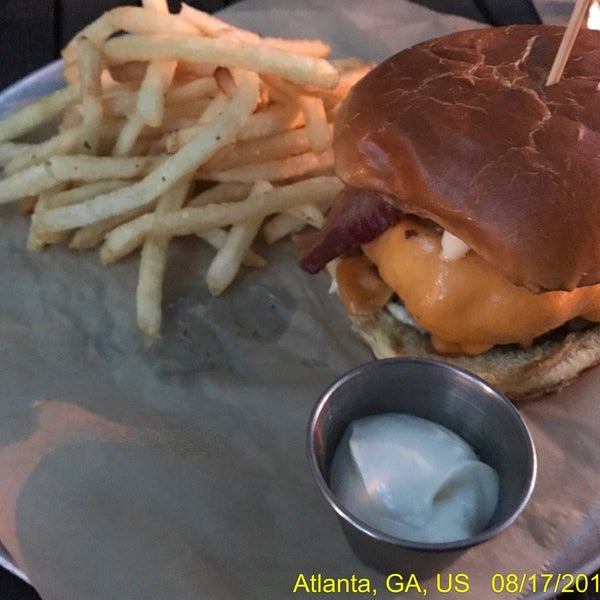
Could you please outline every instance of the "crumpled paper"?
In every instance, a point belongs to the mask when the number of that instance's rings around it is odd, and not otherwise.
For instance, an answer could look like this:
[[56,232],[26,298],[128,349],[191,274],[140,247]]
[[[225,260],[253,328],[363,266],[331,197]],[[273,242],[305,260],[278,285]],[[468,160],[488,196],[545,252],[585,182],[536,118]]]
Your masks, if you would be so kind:
[[[0,247],[0,377],[3,399],[0,408],[0,539],[11,555],[10,562],[25,573],[45,600],[76,598],[87,600],[289,598],[306,592],[300,577],[366,579],[382,598],[397,596],[386,588],[386,578],[359,563],[347,545],[335,517],[310,479],[305,452],[305,430],[312,405],[335,378],[372,356],[351,331],[337,296],[329,295],[326,275],[310,276],[299,270],[291,243],[262,249],[270,261],[267,270],[245,270],[233,289],[216,300],[208,294],[202,276],[210,257],[198,240],[184,239],[173,242],[165,288],[165,323],[161,340],[149,341],[137,329],[133,312],[138,259],[134,256],[108,269],[101,267],[95,252],[72,254],[58,247],[36,255],[26,251],[26,223],[13,207],[2,207]],[[442,589],[459,573],[468,575],[468,593],[436,592],[436,579],[420,582],[431,598],[515,598],[520,593],[494,593],[491,582],[495,574],[535,574],[550,565],[576,570],[599,554],[593,537],[583,549],[573,538],[596,503],[600,482],[600,419],[595,408],[600,372],[594,371],[560,394],[521,406],[538,448],[539,472],[536,490],[522,517],[499,537],[471,550],[439,574]],[[225,10],[227,20],[269,35],[319,37],[331,43],[336,56],[352,55],[375,61],[423,39],[480,24],[396,0],[366,3],[361,0],[316,1],[248,0]],[[581,563],[555,562],[563,549],[574,543],[581,553]],[[11,102],[40,81],[36,79],[11,97]],[[402,597],[423,597],[413,589]]]

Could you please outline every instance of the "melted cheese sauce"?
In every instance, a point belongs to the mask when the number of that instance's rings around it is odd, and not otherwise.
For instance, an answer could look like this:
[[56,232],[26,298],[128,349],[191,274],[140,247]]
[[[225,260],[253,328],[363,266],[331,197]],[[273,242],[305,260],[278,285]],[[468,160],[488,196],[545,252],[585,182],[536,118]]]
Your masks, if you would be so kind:
[[[581,317],[593,321],[600,321],[600,284],[576,289],[570,292],[558,291],[535,294],[513,284],[498,271],[472,251],[454,261],[444,260],[441,254],[441,234],[411,218],[406,218],[363,248],[364,253],[378,268],[380,276],[398,295],[417,322],[431,334],[431,341],[436,351],[443,353],[479,354],[498,344],[518,343],[525,347],[529,346],[535,338],[577,317]],[[352,284],[343,292],[350,295]]]
[[448,542],[468,538],[478,533],[488,524],[497,503],[498,493],[498,476],[492,468],[480,461],[470,446],[452,431],[434,422],[411,415],[398,413],[389,413],[362,418],[352,423],[343,437],[333,459],[330,478],[331,489],[346,508],[364,522],[381,531],[408,540],[427,542]]

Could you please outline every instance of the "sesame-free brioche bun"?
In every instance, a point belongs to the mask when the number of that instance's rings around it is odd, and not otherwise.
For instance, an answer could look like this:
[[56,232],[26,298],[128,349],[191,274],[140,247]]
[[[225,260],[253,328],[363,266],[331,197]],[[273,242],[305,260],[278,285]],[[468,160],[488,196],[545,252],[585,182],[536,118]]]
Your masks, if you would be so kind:
[[353,87],[336,118],[334,145],[336,172],[347,185],[392,195],[400,208],[430,219],[461,239],[515,283],[533,291],[564,290],[600,282],[600,31],[582,29],[578,36],[560,81],[548,87],[545,82],[565,29],[557,26],[520,25],[458,32],[416,45],[385,60]]

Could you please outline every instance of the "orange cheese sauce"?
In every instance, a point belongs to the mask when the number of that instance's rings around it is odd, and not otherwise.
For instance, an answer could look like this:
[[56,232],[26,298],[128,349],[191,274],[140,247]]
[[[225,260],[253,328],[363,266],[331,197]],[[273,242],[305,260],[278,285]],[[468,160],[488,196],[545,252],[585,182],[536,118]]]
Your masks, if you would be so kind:
[[380,276],[398,295],[417,322],[430,333],[433,346],[438,352],[476,354],[486,351],[494,345],[516,343],[527,346],[538,336],[555,328],[576,317],[600,322],[600,284],[576,289],[570,292],[558,291],[534,294],[522,287],[514,285],[497,270],[472,251],[460,258],[448,262],[441,257],[441,234],[411,218],[405,218],[374,241],[362,247],[363,251],[378,268]]

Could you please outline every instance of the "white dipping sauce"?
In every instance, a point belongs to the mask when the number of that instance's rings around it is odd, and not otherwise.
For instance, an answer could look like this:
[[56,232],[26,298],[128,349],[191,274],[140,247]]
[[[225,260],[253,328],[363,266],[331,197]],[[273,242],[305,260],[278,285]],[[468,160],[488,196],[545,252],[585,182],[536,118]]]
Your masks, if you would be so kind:
[[496,506],[498,495],[498,477],[493,469],[479,460],[472,448],[458,435],[437,423],[408,414],[386,413],[357,420],[348,427],[334,456],[330,477],[330,487],[344,507],[365,523],[383,532],[405,539],[424,542],[447,542],[468,538],[482,530],[488,523]]

